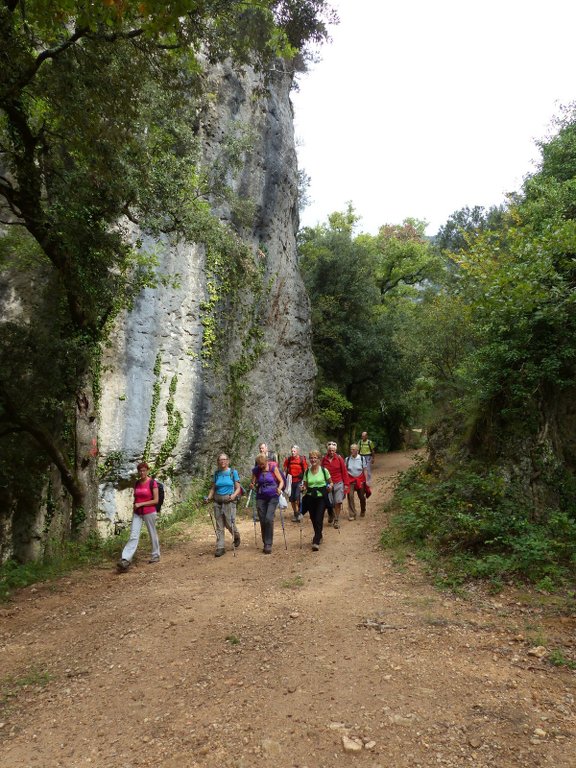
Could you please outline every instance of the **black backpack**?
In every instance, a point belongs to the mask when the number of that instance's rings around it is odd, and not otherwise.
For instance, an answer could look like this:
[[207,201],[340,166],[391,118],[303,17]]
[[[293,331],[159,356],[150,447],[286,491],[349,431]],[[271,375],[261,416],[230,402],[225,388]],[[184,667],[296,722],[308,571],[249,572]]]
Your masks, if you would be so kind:
[[162,506],[164,502],[165,495],[165,491],[164,484],[157,480],[158,492],[158,502],[156,506],[157,513],[160,514]]

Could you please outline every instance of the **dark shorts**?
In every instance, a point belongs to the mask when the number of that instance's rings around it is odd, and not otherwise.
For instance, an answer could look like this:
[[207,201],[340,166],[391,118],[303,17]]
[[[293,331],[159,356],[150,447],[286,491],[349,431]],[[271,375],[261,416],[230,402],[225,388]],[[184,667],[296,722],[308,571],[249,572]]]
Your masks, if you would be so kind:
[[292,483],[290,495],[290,502],[299,502],[301,494],[301,480],[297,481],[293,481]]

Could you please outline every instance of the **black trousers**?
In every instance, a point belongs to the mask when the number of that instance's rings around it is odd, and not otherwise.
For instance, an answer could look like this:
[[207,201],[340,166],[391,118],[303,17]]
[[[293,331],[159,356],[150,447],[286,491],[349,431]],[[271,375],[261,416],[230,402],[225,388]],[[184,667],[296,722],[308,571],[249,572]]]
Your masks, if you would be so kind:
[[302,510],[304,512],[309,512],[314,531],[313,543],[320,544],[322,539],[323,524],[324,514],[326,506],[326,501],[323,495],[316,497],[307,494],[303,497]]

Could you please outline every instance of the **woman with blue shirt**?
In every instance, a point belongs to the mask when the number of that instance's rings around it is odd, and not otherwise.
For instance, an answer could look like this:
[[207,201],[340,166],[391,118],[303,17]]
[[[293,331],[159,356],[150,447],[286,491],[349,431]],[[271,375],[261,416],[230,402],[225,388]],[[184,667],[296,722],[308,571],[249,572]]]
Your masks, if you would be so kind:
[[217,542],[215,556],[219,557],[225,554],[225,527],[233,534],[234,548],[240,546],[240,535],[236,525],[236,500],[241,494],[241,488],[239,476],[236,470],[229,467],[229,457],[224,452],[218,456],[218,468],[214,474],[212,485],[205,501],[214,501],[214,512]]

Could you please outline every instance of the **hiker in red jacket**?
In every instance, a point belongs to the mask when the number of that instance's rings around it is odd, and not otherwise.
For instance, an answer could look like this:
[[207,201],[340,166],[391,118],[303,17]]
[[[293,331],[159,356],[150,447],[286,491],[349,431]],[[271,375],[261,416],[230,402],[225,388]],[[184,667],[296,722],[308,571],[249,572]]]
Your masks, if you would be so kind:
[[329,523],[331,522],[334,528],[339,528],[339,518],[344,497],[348,493],[350,482],[345,462],[342,456],[337,453],[337,443],[330,440],[327,444],[327,452],[321,462],[321,466],[325,467],[330,474],[333,484],[333,489],[330,494],[332,505],[332,518],[329,513]]
[[293,445],[291,449],[291,455],[285,459],[283,466],[285,476],[291,475],[291,481],[290,501],[293,509],[293,522],[299,522],[302,518],[300,511],[301,485],[303,475],[308,467],[306,458],[299,453],[299,446]]

